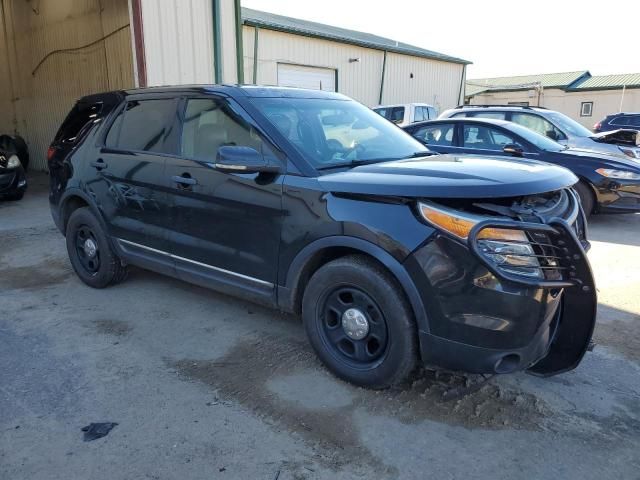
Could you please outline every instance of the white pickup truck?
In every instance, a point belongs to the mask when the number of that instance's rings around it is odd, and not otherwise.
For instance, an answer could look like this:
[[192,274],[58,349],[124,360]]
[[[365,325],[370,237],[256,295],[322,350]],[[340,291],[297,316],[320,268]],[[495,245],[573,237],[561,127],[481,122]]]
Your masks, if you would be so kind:
[[404,104],[380,106],[373,108],[374,111],[389,120],[401,127],[417,122],[422,121],[436,119],[438,114],[435,108],[431,105],[420,103],[407,103],[409,104]]

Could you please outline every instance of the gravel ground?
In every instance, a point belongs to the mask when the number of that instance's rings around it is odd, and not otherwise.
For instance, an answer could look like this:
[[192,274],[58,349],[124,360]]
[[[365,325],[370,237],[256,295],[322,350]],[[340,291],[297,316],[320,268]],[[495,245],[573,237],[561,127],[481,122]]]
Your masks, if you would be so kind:
[[[600,304],[595,340],[598,345],[575,371],[545,380],[523,374],[502,376],[457,401],[442,402],[443,391],[474,379],[423,370],[403,389],[373,392],[353,387],[330,376],[310,351],[298,319],[142,270],[133,270],[127,282],[100,292],[84,286],[74,275],[68,261],[64,241],[49,217],[45,176],[34,176],[31,189],[23,201],[0,203],[0,457],[0,479],[216,479],[485,478],[640,479],[640,215],[605,216],[592,218],[590,258],[596,273]],[[118,422],[106,438],[84,443],[81,428],[93,422]]]

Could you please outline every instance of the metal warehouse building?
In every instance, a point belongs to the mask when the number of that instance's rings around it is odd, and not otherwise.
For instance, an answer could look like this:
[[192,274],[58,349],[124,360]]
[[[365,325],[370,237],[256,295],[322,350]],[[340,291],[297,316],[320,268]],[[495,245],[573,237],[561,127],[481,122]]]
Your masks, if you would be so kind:
[[369,106],[385,103],[426,102],[442,110],[462,102],[467,61],[369,34],[252,10],[240,8],[240,0],[58,0],[52,1],[0,0],[0,133],[16,134],[25,138],[30,149],[33,169],[46,169],[45,152],[59,125],[77,98],[96,92],[142,86],[206,83],[250,83],[293,86],[339,91]]
[[563,113],[589,128],[609,114],[620,112],[640,112],[640,73],[628,74],[594,76],[588,71],[567,72],[522,76],[473,79],[467,80],[465,97],[466,103],[477,104],[513,104],[535,106],[543,106]]
[[257,11],[242,8],[245,82],[272,85],[294,86],[339,91],[369,106],[384,104],[415,102],[430,103],[440,110],[460,104],[463,98],[465,67],[469,62],[464,60],[374,35]]

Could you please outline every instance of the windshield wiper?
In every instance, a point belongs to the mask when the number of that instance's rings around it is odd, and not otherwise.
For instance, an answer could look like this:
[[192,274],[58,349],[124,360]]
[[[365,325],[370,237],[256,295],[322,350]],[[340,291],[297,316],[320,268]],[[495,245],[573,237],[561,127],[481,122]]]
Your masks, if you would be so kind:
[[425,156],[429,156],[438,155],[438,152],[430,151],[421,151],[419,152],[415,152],[412,154],[401,158],[404,159],[417,158]]
[[354,160],[346,162],[334,163],[316,167],[316,170],[324,170],[336,168],[353,167],[370,164],[383,162],[385,161],[396,160],[393,158],[380,158],[378,159],[370,159]]

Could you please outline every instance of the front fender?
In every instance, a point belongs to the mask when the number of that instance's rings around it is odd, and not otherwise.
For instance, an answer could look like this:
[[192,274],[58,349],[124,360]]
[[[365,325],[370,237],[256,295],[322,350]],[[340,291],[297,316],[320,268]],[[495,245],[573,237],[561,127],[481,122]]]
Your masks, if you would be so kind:
[[425,309],[417,289],[409,274],[402,264],[391,255],[380,247],[368,241],[358,238],[339,235],[326,237],[316,240],[305,247],[295,256],[287,272],[284,286],[278,286],[278,305],[285,310],[292,311],[298,283],[305,267],[312,258],[323,250],[338,247],[347,248],[361,252],[376,259],[388,269],[398,282],[407,296],[415,316],[416,322],[419,330],[429,332],[428,320]]

